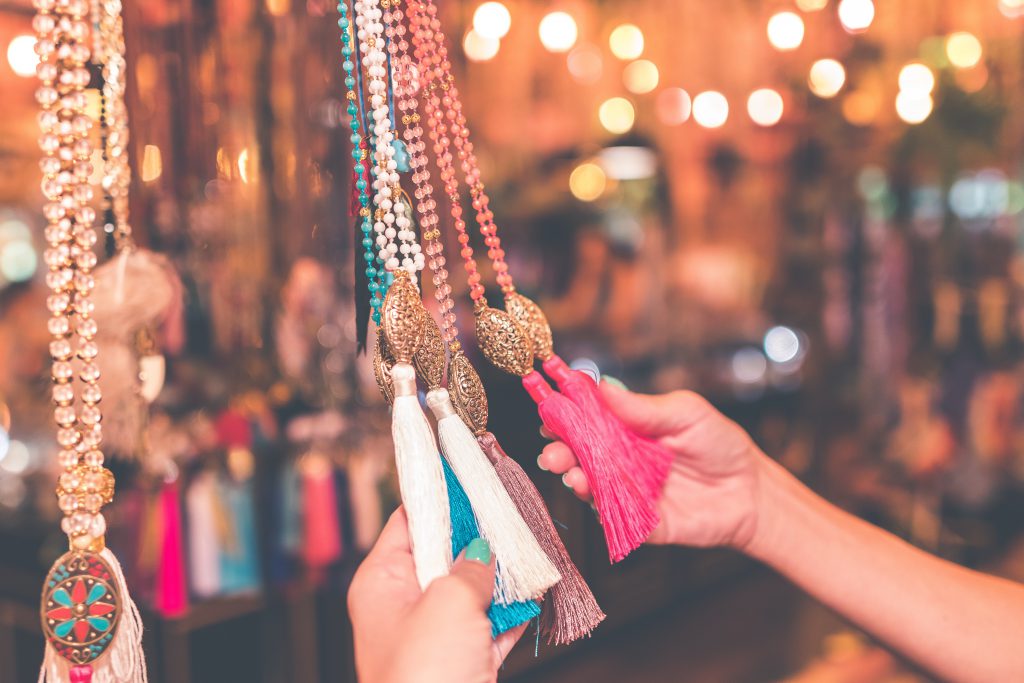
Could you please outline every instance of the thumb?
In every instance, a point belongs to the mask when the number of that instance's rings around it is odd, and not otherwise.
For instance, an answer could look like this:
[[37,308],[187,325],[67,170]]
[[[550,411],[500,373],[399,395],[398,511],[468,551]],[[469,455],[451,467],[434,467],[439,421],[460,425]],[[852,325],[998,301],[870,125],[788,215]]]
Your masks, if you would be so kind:
[[678,391],[666,394],[654,395],[637,394],[610,382],[602,381],[600,386],[603,396],[614,413],[628,426],[640,434],[651,437],[659,437],[684,431],[710,414],[714,410],[704,398],[692,391]]
[[436,600],[456,609],[478,609],[482,612],[488,608],[492,600],[495,578],[495,562],[488,542],[482,538],[476,538],[470,542],[447,576],[435,580],[428,588],[425,598],[432,601]]

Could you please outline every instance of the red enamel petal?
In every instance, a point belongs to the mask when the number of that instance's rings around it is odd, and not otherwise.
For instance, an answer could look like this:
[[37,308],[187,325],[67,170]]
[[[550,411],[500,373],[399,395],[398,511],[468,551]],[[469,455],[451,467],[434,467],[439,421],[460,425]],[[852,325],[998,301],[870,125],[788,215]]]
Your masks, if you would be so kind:
[[115,610],[114,605],[99,602],[90,606],[89,613],[92,616],[103,616]]
[[72,590],[71,596],[74,603],[79,604],[85,602],[87,594],[85,584],[83,580],[79,578],[76,582]]
[[91,627],[86,620],[82,619],[75,622],[74,631],[75,637],[78,642],[84,642],[89,633]]
[[70,619],[72,616],[72,610],[64,607],[59,607],[47,612],[47,617],[59,621],[64,621]]

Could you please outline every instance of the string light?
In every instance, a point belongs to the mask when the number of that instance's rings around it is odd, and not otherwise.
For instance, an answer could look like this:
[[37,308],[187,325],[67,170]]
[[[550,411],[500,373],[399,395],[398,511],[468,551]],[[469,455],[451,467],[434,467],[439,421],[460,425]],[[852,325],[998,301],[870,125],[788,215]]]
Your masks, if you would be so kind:
[[659,72],[656,65],[652,62],[648,60],[636,60],[625,67],[623,74],[623,78],[625,86],[629,91],[635,94],[643,94],[651,92],[657,87],[659,80]]
[[539,36],[542,44],[549,51],[559,53],[568,51],[575,45],[578,35],[578,30],[576,22],[570,14],[560,11],[555,11],[544,16],[539,25]]
[[599,119],[602,125],[610,134],[624,134],[632,128],[635,120],[635,111],[631,101],[621,97],[613,97],[603,102],[599,108]]
[[747,110],[750,117],[755,124],[765,127],[773,126],[781,120],[784,109],[783,99],[780,93],[770,88],[754,90],[747,99]]
[[982,46],[977,37],[968,32],[956,32],[947,37],[945,45],[946,54],[951,64],[955,67],[963,69],[974,67],[980,62],[983,53]]
[[570,175],[569,181],[570,191],[577,199],[588,202],[593,201],[600,197],[606,188],[607,182],[606,174],[599,164],[587,162],[576,167]]
[[926,120],[932,112],[933,106],[933,101],[930,94],[904,90],[898,93],[896,100],[896,111],[901,120],[910,124],[918,124]]
[[578,46],[571,51],[567,57],[567,67],[572,77],[581,84],[592,85],[598,82],[603,74],[603,60],[600,49],[593,45],[586,44]]
[[845,70],[841,63],[833,59],[822,59],[813,63],[809,73],[808,84],[812,92],[819,97],[828,99],[835,96],[842,88],[845,83],[846,77]]
[[781,51],[789,51],[798,48],[803,40],[805,29],[803,20],[794,12],[785,11],[777,13],[770,18],[767,25],[767,33],[769,41],[775,48]]
[[841,0],[838,7],[838,15],[841,23],[846,31],[852,33],[862,32],[868,29],[874,19],[875,9],[872,0]]
[[703,127],[711,129],[721,127],[728,120],[729,108],[728,101],[722,93],[715,91],[705,91],[698,94],[693,100],[692,113],[695,121]]
[[500,40],[496,39],[487,38],[479,34],[475,29],[470,29],[463,38],[463,49],[468,59],[475,62],[481,62],[488,61],[496,56],[500,48]]
[[935,77],[931,70],[923,64],[918,62],[913,62],[904,66],[899,73],[898,82],[900,90],[911,95],[925,95],[931,93],[935,85]]
[[7,53],[8,62],[15,74],[22,77],[33,77],[36,73],[36,68],[39,63],[39,58],[35,51],[36,38],[31,35],[20,35],[12,39],[8,46]]
[[473,14],[473,28],[481,37],[493,40],[499,40],[507,34],[511,26],[511,16],[508,9],[500,2],[491,1],[481,4]]
[[644,37],[642,31],[636,26],[632,24],[623,24],[616,27],[610,34],[609,45],[612,52],[616,57],[622,60],[630,60],[637,59],[643,53],[644,45]]
[[658,95],[656,102],[656,110],[660,121],[666,125],[675,126],[686,122],[690,117],[692,109],[692,103],[691,98],[687,91],[681,88],[667,88]]

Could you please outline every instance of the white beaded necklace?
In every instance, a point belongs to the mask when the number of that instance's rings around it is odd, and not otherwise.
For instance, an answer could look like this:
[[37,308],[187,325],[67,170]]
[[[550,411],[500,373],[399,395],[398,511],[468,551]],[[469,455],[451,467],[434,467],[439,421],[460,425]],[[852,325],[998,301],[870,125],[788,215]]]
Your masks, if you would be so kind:
[[379,0],[357,0],[355,4],[357,35],[362,53],[362,62],[367,76],[373,127],[375,174],[373,185],[375,191],[374,202],[376,206],[374,228],[379,257],[387,271],[392,273],[400,268],[408,272],[415,283],[417,271],[423,270],[425,261],[409,213],[409,207],[401,192],[393,143],[394,139],[388,102],[388,62],[384,47],[382,13]]

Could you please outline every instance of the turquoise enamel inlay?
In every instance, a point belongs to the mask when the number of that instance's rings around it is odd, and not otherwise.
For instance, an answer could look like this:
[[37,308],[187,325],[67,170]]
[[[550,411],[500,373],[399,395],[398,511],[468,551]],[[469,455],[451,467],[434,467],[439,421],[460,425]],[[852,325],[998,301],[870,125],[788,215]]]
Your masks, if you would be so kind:
[[104,618],[100,617],[89,617],[87,620],[92,627],[96,630],[101,632],[107,630],[110,626],[110,621]]
[[91,604],[103,597],[106,592],[105,588],[102,584],[96,583],[91,589],[86,601],[87,604]]
[[70,633],[75,624],[76,620],[72,619],[59,624],[54,627],[54,632],[58,637],[63,638],[67,637]]
[[63,606],[69,608],[73,606],[73,602],[65,589],[62,588],[55,591],[52,596],[54,601]]

